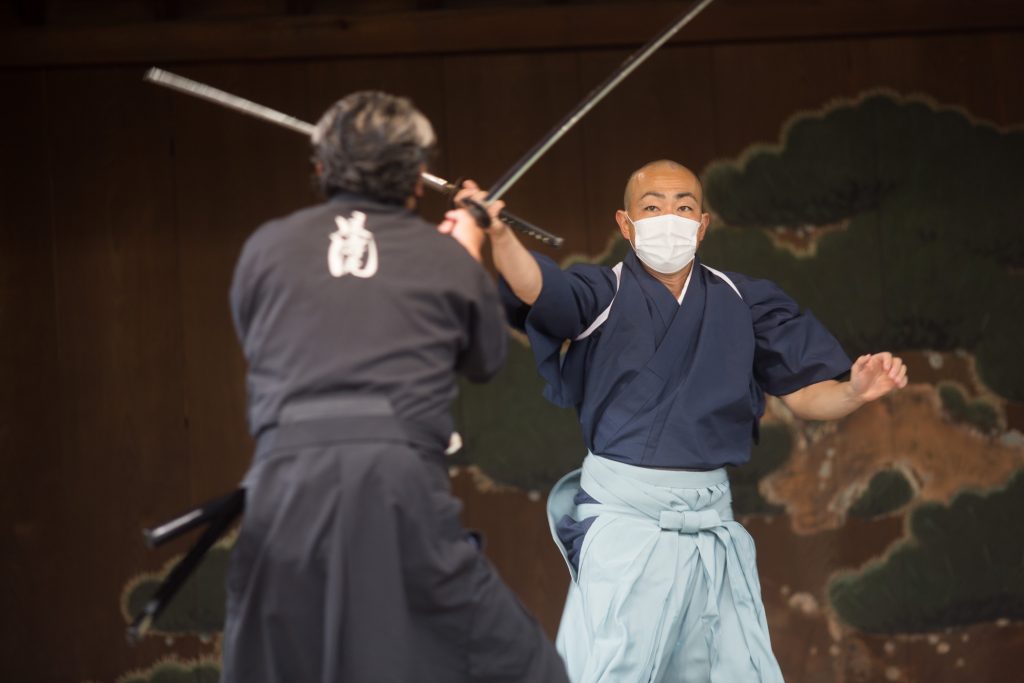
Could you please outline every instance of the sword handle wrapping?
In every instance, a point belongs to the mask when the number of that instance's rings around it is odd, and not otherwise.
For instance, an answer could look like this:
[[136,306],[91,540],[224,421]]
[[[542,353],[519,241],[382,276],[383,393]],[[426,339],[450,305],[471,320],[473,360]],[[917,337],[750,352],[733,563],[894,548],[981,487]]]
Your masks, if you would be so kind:
[[563,238],[546,231],[504,210],[499,213],[499,218],[510,227],[515,230],[538,240],[545,244],[556,248],[561,246],[563,242]]
[[[499,219],[511,228],[523,234],[534,238],[549,246],[560,247],[564,240],[560,237],[544,230],[503,209],[498,215]],[[483,205],[473,200],[463,200],[462,203],[480,227],[486,230],[493,224],[490,216]]]
[[[539,240],[543,243],[556,248],[561,246],[564,241],[562,237],[551,233],[503,209],[499,214],[501,221],[516,231]],[[461,188],[438,176],[426,172],[421,174],[426,186],[436,191],[452,196]],[[482,204],[471,200],[463,200],[462,203],[480,227],[485,229],[491,226],[491,218]]]

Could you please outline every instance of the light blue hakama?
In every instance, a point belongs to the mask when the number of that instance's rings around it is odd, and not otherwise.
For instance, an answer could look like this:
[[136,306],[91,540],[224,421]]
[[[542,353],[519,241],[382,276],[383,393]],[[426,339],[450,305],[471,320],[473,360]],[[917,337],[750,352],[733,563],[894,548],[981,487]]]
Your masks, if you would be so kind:
[[[576,519],[596,518],[584,537],[577,572],[567,560],[573,578],[556,642],[573,683],[628,682],[776,683],[784,680],[771,648],[760,591],[753,539],[732,516],[729,484],[724,468],[703,472],[641,468],[589,454],[581,467],[556,483],[548,502],[548,515],[556,542],[565,557],[565,549],[555,533],[555,524],[566,514]],[[580,487],[600,503],[573,504],[573,498]]]

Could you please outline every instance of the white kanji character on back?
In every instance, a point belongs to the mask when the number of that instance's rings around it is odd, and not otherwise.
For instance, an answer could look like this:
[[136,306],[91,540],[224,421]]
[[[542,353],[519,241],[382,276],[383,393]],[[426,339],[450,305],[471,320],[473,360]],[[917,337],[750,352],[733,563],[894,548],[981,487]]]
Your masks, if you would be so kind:
[[337,230],[329,235],[330,245],[328,252],[328,267],[332,276],[339,277],[349,274],[362,278],[372,277],[378,270],[378,257],[374,234],[365,228],[366,214],[354,210],[348,219],[338,216],[335,219]]

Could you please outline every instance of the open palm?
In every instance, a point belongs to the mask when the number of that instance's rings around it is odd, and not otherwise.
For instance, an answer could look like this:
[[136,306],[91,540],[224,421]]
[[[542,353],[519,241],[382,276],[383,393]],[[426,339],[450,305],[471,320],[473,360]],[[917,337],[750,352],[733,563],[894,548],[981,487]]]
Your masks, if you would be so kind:
[[896,389],[905,387],[907,383],[906,367],[902,360],[888,352],[883,352],[876,354],[870,354],[859,357],[852,367],[850,381],[855,394],[864,401],[871,401],[881,397]]

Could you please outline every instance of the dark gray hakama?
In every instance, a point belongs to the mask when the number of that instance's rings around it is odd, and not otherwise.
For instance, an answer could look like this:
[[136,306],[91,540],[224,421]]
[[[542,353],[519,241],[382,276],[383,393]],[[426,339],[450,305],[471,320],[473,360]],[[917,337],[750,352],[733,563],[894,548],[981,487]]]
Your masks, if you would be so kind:
[[[387,399],[358,398],[362,407],[342,407],[348,415],[308,415],[283,423],[261,437],[256,460],[245,483],[249,502],[228,574],[228,614],[223,647],[223,679],[226,683],[370,681],[566,681],[563,664],[542,630],[501,581],[459,521],[460,503],[453,497],[440,451],[428,452],[429,435],[419,440],[415,427],[386,414]],[[324,406],[323,399],[306,406]]]

